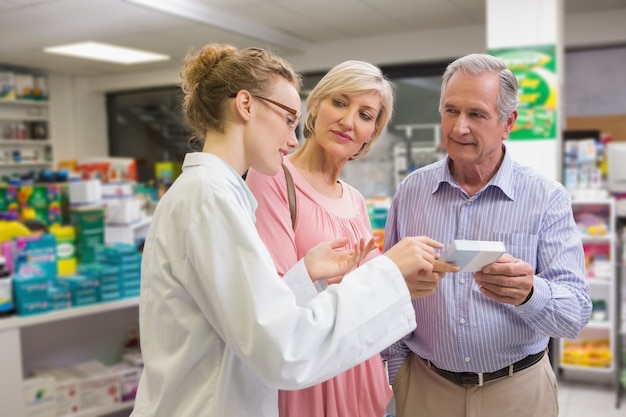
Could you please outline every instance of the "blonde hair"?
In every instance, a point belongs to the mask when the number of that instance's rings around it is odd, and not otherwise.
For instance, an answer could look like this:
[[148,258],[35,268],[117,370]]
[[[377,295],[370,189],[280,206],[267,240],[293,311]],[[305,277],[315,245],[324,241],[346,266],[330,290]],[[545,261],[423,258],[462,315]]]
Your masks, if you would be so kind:
[[349,60],[335,66],[328,72],[323,77],[312,90],[306,101],[307,113],[303,131],[303,137],[308,138],[313,134],[317,110],[321,102],[332,94],[350,94],[374,91],[380,95],[382,105],[375,122],[376,127],[371,140],[363,145],[361,149],[349,159],[355,159],[365,156],[380,137],[384,129],[393,115],[394,89],[392,82],[384,76],[379,67],[366,62],[354,60]]
[[300,90],[302,83],[301,76],[295,72],[288,62],[267,50],[260,48],[249,48],[241,50],[228,44],[211,43],[206,45],[197,53],[186,56],[181,74],[182,81],[181,88],[184,94],[182,108],[185,121],[195,134],[192,148],[201,148],[207,131],[211,130],[224,132],[224,113],[226,100],[234,96],[240,90],[247,90],[254,94],[263,95],[268,87],[279,77],[284,78]]

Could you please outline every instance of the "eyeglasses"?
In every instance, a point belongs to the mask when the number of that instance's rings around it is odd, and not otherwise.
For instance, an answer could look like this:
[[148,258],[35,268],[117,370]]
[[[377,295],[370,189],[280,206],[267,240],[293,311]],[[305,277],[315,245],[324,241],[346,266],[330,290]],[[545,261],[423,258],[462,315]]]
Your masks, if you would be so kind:
[[286,111],[290,114],[296,118],[292,119],[287,118],[287,124],[290,129],[293,130],[295,129],[302,115],[301,111],[299,111],[283,104],[274,100],[261,96],[252,94],[252,96],[257,98],[268,102]]

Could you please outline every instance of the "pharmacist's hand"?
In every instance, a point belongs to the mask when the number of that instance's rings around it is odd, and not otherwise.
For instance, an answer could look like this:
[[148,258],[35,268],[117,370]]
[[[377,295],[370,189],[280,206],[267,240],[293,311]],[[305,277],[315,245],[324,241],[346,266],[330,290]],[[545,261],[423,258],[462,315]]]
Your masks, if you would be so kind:
[[[407,286],[412,298],[419,298],[432,294],[437,287],[439,282],[445,275],[446,271],[438,271],[434,269],[435,262],[438,257],[434,250],[444,248],[441,243],[425,236],[418,237],[408,237],[403,239],[383,254],[388,257],[397,265],[405,279]],[[456,268],[448,265],[453,270]]]
[[533,267],[529,264],[508,254],[503,254],[497,261],[485,266],[481,271],[474,273],[474,280],[480,287],[480,291],[488,297],[503,303],[515,305],[521,305],[530,299],[533,290],[534,272]]
[[376,248],[376,244],[373,238],[368,240],[362,238],[357,245],[351,248],[345,248],[348,243],[347,237],[332,241],[326,241],[319,244],[310,249],[304,257],[304,264],[312,281],[323,279],[327,279],[329,284],[333,283],[340,282],[344,275],[361,262],[370,252]]

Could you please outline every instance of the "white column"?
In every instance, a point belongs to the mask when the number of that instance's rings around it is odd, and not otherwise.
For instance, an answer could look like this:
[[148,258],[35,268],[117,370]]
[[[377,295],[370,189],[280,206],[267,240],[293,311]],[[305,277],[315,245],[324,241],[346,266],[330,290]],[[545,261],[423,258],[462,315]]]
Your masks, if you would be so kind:
[[562,171],[562,128],[564,119],[561,108],[564,67],[563,48],[563,0],[487,0],[487,49],[530,47],[544,45],[555,45],[557,63],[556,68],[556,109],[557,113],[556,128],[556,137],[550,138],[527,140],[507,140],[507,147],[511,152],[514,159],[525,165],[531,166],[550,178],[561,181]]

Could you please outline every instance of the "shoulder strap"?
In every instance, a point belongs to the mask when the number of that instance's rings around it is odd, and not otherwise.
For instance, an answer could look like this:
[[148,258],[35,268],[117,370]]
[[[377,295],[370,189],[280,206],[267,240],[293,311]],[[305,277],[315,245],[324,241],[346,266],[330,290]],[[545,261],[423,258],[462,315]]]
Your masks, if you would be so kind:
[[293,179],[289,171],[286,166],[282,163],[282,167],[285,174],[287,187],[287,195],[290,211],[291,216],[292,228],[295,228],[297,211],[296,200],[295,185],[294,187]]

